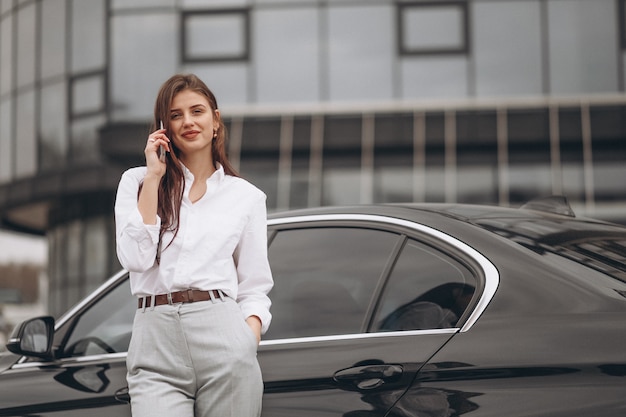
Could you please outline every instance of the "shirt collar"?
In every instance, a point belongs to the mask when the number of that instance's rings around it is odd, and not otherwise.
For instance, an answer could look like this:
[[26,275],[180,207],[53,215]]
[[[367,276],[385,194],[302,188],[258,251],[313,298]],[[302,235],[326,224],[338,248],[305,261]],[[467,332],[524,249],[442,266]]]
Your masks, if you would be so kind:
[[[225,175],[224,169],[222,165],[218,162],[216,162],[217,168],[215,172],[209,177],[207,181],[217,181],[219,184],[224,179]],[[190,183],[193,183],[194,179],[193,173],[181,162],[181,164],[183,171],[184,179]]]

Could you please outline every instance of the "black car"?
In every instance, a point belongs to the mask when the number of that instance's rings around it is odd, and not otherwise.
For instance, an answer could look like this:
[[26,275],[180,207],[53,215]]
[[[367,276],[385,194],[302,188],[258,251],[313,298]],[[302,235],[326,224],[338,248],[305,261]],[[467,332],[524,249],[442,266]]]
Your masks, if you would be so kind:
[[[276,284],[271,295],[274,320],[258,351],[265,382],[263,417],[483,416],[626,416],[626,227],[576,217],[564,200],[550,199],[515,209],[466,205],[391,205],[312,209],[273,215],[269,221],[269,256]],[[125,378],[125,359],[136,302],[130,294],[127,273],[120,272],[60,319],[38,318],[19,325],[7,346],[13,353],[0,356],[0,416],[131,416]]]

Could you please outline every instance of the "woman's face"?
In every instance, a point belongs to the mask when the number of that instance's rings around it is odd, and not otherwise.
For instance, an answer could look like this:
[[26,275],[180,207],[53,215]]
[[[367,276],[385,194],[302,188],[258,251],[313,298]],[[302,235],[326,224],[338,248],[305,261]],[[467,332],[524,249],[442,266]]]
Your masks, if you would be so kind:
[[171,105],[170,113],[169,130],[173,137],[172,140],[183,156],[189,156],[194,153],[198,152],[202,153],[207,152],[210,156],[213,138],[219,126],[218,122],[219,114],[218,110],[213,111],[206,97],[191,90],[183,90],[174,96]]

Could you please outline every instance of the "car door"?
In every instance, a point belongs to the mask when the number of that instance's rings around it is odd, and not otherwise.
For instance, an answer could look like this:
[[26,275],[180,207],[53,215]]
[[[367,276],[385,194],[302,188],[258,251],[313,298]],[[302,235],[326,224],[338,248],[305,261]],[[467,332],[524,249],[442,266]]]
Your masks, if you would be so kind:
[[55,343],[58,353],[58,359],[47,361],[27,361],[17,364],[0,375],[3,390],[0,394],[0,416],[16,416],[35,415],[44,417],[101,416],[130,416],[126,386],[126,369],[125,360],[136,303],[130,294],[127,280],[122,279],[86,303],[56,330]]
[[[334,220],[332,216],[321,216],[316,218],[290,219],[284,224],[273,224],[269,253],[275,284],[271,294],[273,322],[259,349],[259,357],[265,381],[265,393],[262,415],[267,417],[384,416],[412,384],[419,369],[458,331],[457,324],[471,302],[476,282],[472,269],[427,243],[410,238],[392,225],[354,221],[348,219]],[[423,298],[425,294],[437,292],[440,286],[459,284],[466,288],[465,303],[452,319],[452,303],[434,312],[434,301]],[[418,415],[428,409],[433,397],[446,399],[446,393],[418,393],[415,413],[402,415]],[[416,312],[431,319],[414,319]]]

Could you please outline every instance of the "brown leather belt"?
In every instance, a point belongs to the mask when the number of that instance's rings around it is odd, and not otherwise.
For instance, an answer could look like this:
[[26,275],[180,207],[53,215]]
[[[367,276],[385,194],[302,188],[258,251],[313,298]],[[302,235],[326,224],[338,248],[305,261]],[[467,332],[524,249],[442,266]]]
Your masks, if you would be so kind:
[[146,302],[145,308],[151,307],[152,301],[154,299],[154,306],[157,306],[166,304],[189,303],[200,301],[207,301],[212,299],[221,299],[225,294],[218,290],[211,290],[207,291],[188,289],[189,290],[178,291],[166,294],[162,294],[151,296],[138,298],[138,309],[144,308],[143,301],[145,298]]

